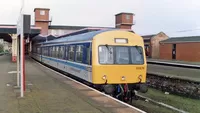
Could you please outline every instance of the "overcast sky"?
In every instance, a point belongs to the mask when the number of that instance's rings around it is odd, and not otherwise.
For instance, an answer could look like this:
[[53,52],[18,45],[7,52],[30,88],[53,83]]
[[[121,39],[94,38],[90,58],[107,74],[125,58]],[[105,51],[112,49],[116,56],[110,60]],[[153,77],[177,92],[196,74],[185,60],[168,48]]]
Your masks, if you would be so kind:
[[[42,8],[50,8],[50,16],[53,20],[51,25],[65,25],[84,26],[115,27],[115,14],[122,12],[135,13],[134,20],[136,23],[132,28],[137,34],[144,35],[152,34],[157,33],[161,31],[165,32],[168,36],[193,35],[200,35],[200,0],[25,0],[25,6],[24,10],[26,14],[32,14],[32,23],[33,25],[34,14],[33,10],[37,7]],[[16,24],[19,16],[20,8],[22,0],[0,0],[1,4],[0,11],[0,24]],[[175,32],[177,31],[183,31],[181,32]]]

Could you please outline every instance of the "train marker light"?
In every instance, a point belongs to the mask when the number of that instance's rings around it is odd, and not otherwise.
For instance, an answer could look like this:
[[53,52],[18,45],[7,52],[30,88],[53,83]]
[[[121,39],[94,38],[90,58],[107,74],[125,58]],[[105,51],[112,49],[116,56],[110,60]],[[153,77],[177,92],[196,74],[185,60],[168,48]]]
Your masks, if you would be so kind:
[[125,80],[125,76],[122,76],[121,80],[122,79],[123,82]]
[[142,75],[139,75],[138,78],[141,82],[142,79]]
[[106,75],[105,75],[101,78],[104,80],[106,80]]

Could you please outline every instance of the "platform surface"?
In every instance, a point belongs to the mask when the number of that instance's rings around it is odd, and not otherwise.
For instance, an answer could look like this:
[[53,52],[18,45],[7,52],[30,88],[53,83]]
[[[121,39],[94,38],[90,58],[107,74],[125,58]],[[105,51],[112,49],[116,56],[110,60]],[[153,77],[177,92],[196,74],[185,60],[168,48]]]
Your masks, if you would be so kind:
[[138,111],[132,109],[109,98],[99,94],[96,92],[70,80],[53,72],[38,64],[33,60],[29,59],[31,58],[26,59],[26,79],[27,91],[24,98],[19,98],[19,90],[13,87],[16,85],[16,73],[13,71],[16,71],[16,63],[11,63],[11,57],[5,55],[0,57],[0,113],[138,113]]
[[[156,74],[161,76],[165,76],[179,78],[183,79],[188,80],[199,82],[200,82],[200,71],[199,69],[195,69],[180,67],[169,66],[153,64],[150,64],[146,63],[148,64],[147,67],[147,72],[150,74]],[[149,61],[159,61],[163,62],[178,63],[185,64],[196,65],[200,65],[200,63],[198,62],[192,62],[176,61],[165,60],[157,59],[146,59]]]
[[150,61],[154,62],[152,61],[160,62],[173,63],[181,64],[190,65],[195,65],[199,66],[200,64],[200,62],[192,62],[186,61],[172,60],[158,59],[147,58],[147,62]]

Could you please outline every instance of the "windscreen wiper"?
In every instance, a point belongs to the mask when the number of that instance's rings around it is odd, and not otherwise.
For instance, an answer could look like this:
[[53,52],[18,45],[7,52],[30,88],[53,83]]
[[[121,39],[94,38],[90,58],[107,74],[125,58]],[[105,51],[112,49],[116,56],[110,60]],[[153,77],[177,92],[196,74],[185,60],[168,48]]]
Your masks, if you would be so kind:
[[111,55],[112,53],[112,51],[108,48],[108,44],[105,45],[108,50]]
[[137,51],[138,51],[139,54],[143,54],[141,53],[143,52],[139,51],[139,47],[137,45],[135,46]]

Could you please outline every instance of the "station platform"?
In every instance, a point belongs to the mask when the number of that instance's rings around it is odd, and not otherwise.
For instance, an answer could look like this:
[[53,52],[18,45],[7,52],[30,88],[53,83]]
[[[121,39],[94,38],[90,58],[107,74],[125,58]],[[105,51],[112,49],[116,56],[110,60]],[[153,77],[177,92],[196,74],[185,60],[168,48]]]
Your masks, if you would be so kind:
[[200,82],[200,71],[199,69],[195,69],[183,67],[176,65],[178,66],[173,66],[161,65],[150,63],[151,62],[156,62],[173,63],[185,65],[188,66],[186,65],[197,67],[199,66],[200,68],[200,62],[188,62],[172,60],[153,59],[147,59],[147,72],[148,74],[152,74],[161,76],[165,76],[173,78],[176,78],[186,80],[198,82]]
[[19,99],[19,88],[15,88],[16,84],[16,63],[10,62],[11,56],[7,55],[2,55],[4,56],[0,56],[0,70],[1,68],[0,75],[0,113],[142,113],[138,108],[134,109],[128,106],[110,98],[76,82],[73,81],[68,78],[61,76],[57,73],[50,70],[40,65],[30,58],[26,58],[26,88],[25,97]]
[[178,64],[187,65],[200,66],[200,62],[194,62],[184,61],[172,60],[158,59],[147,58],[147,62],[160,62],[167,63]]

